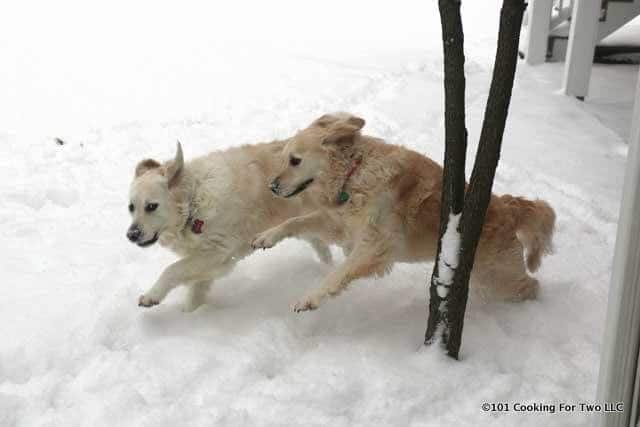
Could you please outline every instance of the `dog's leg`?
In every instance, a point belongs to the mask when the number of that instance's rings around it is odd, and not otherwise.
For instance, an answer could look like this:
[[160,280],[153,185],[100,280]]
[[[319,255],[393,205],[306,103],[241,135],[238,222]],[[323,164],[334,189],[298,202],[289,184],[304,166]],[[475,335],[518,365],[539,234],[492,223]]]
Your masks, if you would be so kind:
[[202,305],[206,302],[206,296],[210,288],[213,283],[213,279],[219,279],[226,275],[229,271],[230,272],[235,264],[234,262],[227,262],[229,263],[218,266],[210,272],[212,279],[203,280],[197,281],[188,285],[187,295],[182,308],[182,312],[192,312]]
[[321,240],[317,238],[313,237],[304,238],[312,247],[315,251],[319,259],[324,263],[330,265],[332,264],[332,255],[330,249],[327,244],[326,244]]
[[153,287],[139,298],[139,306],[149,307],[159,304],[171,290],[181,284],[192,282],[206,281],[210,282],[216,278],[223,276],[232,268],[233,262],[229,261],[216,262],[216,254],[204,253],[197,256],[187,257],[180,260],[172,264],[165,269],[156,282]]
[[184,301],[182,310],[185,312],[190,312],[194,311],[205,302],[207,293],[213,281],[206,280],[198,281],[189,285],[188,287],[187,294],[185,301]]
[[525,260],[520,246],[515,244],[510,250],[502,251],[498,256],[485,258],[481,250],[472,275],[472,281],[476,282],[482,289],[494,298],[509,301],[519,301],[536,298],[539,290],[539,284],[537,280],[529,275],[525,267]]
[[307,296],[296,303],[292,307],[295,312],[299,312],[318,308],[322,301],[328,297],[337,295],[347,288],[350,283],[354,280],[375,275],[379,276],[383,275],[390,270],[392,262],[391,249],[385,242],[387,240],[374,238],[359,242],[353,249],[344,263],[326,277],[321,287],[311,292]]
[[298,236],[302,234],[311,234],[320,233],[324,230],[329,219],[322,211],[316,211],[307,215],[291,218],[278,225],[267,230],[257,235],[251,243],[252,249],[265,249],[270,248],[285,238],[289,237]]

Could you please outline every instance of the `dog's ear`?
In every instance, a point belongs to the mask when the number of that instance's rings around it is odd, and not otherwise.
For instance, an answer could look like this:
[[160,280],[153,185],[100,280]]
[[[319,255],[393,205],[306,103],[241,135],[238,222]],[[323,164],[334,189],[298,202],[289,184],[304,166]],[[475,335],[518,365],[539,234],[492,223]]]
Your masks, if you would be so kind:
[[326,128],[335,123],[339,120],[339,118],[332,114],[324,114],[324,115],[320,117],[312,122],[311,126],[315,126],[323,128]]
[[135,176],[138,177],[142,175],[149,170],[158,168],[162,165],[161,164],[155,160],[151,159],[145,159],[138,163],[138,164],[135,169]]
[[328,133],[325,137],[322,142],[324,145],[338,143],[352,142],[355,135],[362,129],[365,124],[365,120],[359,117],[349,115],[348,117],[338,118],[327,125]]
[[167,165],[166,170],[166,175],[168,182],[169,189],[179,183],[182,174],[184,164],[182,147],[178,140],[176,154],[174,160],[170,161]]

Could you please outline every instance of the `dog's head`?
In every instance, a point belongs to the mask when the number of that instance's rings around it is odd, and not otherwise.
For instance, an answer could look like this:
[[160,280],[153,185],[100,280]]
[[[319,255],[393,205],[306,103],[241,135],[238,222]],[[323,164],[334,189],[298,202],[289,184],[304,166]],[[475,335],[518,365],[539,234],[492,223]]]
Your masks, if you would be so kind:
[[180,180],[183,168],[183,155],[180,143],[178,143],[175,159],[163,165],[152,159],[143,160],[136,166],[134,179],[130,188],[130,199],[128,208],[132,218],[132,223],[127,232],[127,239],[141,247],[150,246],[157,241],[160,235],[168,227],[174,208],[170,195],[170,191]]
[[271,191],[276,195],[287,198],[297,195],[308,187],[330,167],[329,162],[332,153],[353,143],[365,123],[364,119],[345,113],[325,114],[316,120],[308,127],[300,131],[288,141],[283,152],[284,160],[282,169],[270,185]]

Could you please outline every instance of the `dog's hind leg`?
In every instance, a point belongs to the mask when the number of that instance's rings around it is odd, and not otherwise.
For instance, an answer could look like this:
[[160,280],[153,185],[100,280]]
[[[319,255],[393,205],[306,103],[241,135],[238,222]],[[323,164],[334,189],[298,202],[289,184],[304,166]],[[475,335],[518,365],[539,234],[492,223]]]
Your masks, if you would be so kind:
[[525,259],[522,252],[522,249],[514,244],[511,250],[503,251],[500,256],[493,259],[484,259],[480,258],[474,267],[472,274],[472,280],[476,286],[480,286],[483,293],[486,292],[494,298],[509,301],[519,301],[536,298],[539,291],[539,284],[537,280],[529,275],[525,266]]

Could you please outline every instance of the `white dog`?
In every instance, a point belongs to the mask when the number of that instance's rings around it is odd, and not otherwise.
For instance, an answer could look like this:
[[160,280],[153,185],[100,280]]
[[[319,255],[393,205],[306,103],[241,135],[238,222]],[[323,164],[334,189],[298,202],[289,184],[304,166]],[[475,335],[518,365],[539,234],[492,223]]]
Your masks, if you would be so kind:
[[[185,163],[179,142],[175,159],[162,164],[152,159],[143,160],[137,165],[133,182],[131,186],[129,210],[133,219],[127,233],[127,239],[141,247],[148,247],[158,241],[178,254],[182,258],[167,267],[152,287],[139,298],[139,306],[149,307],[160,303],[171,290],[181,284],[189,285],[188,296],[184,306],[184,311],[192,311],[202,304],[207,291],[212,282],[229,272],[238,261],[252,252],[250,241],[257,233],[279,224],[289,218],[309,213],[303,210],[303,200],[296,198],[284,202],[275,198],[266,185],[279,165],[285,141],[243,146],[215,152]],[[318,240],[308,239],[321,260],[328,263],[332,260],[327,246]]]

